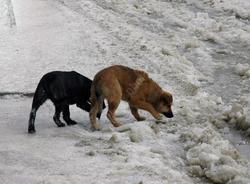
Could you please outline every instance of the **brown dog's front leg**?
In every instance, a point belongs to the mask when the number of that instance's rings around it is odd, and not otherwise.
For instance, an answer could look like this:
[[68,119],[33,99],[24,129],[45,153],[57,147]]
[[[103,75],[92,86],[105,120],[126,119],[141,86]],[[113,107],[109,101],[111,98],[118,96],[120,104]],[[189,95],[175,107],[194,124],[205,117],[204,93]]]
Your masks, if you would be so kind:
[[143,121],[147,118],[144,117],[141,117],[138,112],[138,109],[130,105],[129,104],[131,112],[137,121]]
[[161,117],[160,115],[150,103],[140,100],[132,100],[134,101],[130,101],[130,104],[135,107],[141,109],[145,110],[151,113],[151,114],[154,118],[158,120],[162,118]]

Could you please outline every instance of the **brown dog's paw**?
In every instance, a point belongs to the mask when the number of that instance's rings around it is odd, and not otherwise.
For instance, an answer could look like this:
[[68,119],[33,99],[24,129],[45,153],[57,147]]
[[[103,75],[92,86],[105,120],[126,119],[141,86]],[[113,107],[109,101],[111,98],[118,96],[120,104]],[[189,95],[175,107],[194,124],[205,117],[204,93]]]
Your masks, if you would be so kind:
[[117,123],[113,123],[114,128],[115,127],[118,127],[122,125],[123,124]]
[[101,128],[99,124],[95,124],[93,125],[92,125],[91,129],[94,131],[100,131]]
[[158,113],[154,115],[154,118],[157,120],[162,120],[163,116],[160,114]]
[[163,121],[163,116],[161,115],[160,114],[159,118],[157,118],[155,122],[158,124],[162,123],[162,124],[166,123]]

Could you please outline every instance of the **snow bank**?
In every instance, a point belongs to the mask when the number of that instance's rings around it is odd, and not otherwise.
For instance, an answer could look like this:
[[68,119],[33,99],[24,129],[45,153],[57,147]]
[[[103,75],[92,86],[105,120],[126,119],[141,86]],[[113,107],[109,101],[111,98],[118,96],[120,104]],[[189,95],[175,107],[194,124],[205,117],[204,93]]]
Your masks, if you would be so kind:
[[117,131],[120,132],[124,132],[128,131],[128,135],[132,143],[133,142],[150,141],[151,139],[155,139],[156,137],[157,129],[157,125],[151,122],[143,121],[139,122],[135,122],[130,124],[121,125],[123,126],[117,128]]
[[241,182],[247,184],[250,178],[250,173],[247,168],[241,165],[241,160],[238,151],[227,141],[222,139],[222,138],[212,127],[208,126],[200,128],[195,127],[191,128],[186,132],[182,134],[180,138],[185,144],[187,150],[186,159],[188,164],[187,169],[190,175],[199,177],[204,176],[206,177],[215,183],[223,183],[223,184],[232,182],[238,178],[238,177],[242,178]]
[[224,112],[223,114],[225,117],[225,121],[229,122],[231,124],[235,125],[237,129],[246,130],[250,128],[249,116],[247,119],[247,114],[245,114],[244,108],[239,104],[234,104],[229,111]]
[[217,0],[202,0],[198,1],[194,0],[187,0],[188,3],[191,4],[195,5],[198,8],[202,9],[206,9],[207,6],[214,8],[218,11],[223,11],[228,12],[235,16],[236,18],[245,19],[250,19],[250,15],[249,11],[248,11],[250,7],[250,3],[248,1],[242,0],[229,0],[225,1]]
[[242,64],[238,63],[235,67],[235,73],[238,74],[238,75],[243,77],[248,78],[250,77],[250,65],[246,63],[244,64]]
[[[242,164],[244,159],[240,155],[237,149],[232,146],[230,142],[221,136],[216,127],[222,128],[226,127],[225,118],[220,115],[226,108],[221,98],[216,96],[211,95],[204,93],[198,93],[193,100],[187,108],[185,107],[180,110],[180,114],[186,119],[189,124],[185,132],[181,133],[180,139],[184,144],[184,148],[186,152],[187,171],[190,176],[199,177],[205,177],[215,183],[219,183],[223,184],[237,181],[241,178],[240,182],[247,184],[250,178],[250,174],[247,164]],[[241,127],[248,129],[249,125],[243,120],[246,120],[244,113],[241,106],[234,106],[229,112],[226,117],[231,117],[233,122],[238,122]]]
[[244,178],[246,177],[237,176],[232,180],[227,183],[230,184],[243,184],[250,183],[250,179]]
[[219,37],[214,33],[217,33],[221,31],[221,24],[217,22],[209,17],[208,13],[198,12],[195,18],[191,20],[191,24],[189,24],[189,28],[188,29],[196,34],[196,36],[202,40],[207,41],[214,43],[220,43],[221,41]]

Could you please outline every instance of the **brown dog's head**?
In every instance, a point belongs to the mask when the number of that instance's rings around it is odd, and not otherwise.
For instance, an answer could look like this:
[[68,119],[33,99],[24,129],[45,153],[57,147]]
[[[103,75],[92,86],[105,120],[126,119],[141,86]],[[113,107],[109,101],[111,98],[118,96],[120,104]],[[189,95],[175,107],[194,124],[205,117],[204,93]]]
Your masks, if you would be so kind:
[[174,116],[171,108],[173,102],[173,98],[171,94],[167,92],[163,92],[160,96],[157,106],[157,111],[161,113],[168,118],[172,118]]

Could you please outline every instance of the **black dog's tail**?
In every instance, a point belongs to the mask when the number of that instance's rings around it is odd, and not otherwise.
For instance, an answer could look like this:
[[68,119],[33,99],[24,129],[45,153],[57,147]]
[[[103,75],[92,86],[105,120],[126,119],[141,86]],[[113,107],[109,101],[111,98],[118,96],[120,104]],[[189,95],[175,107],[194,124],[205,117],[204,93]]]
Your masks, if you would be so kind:
[[43,81],[41,80],[38,85],[35,91],[32,104],[32,109],[38,109],[48,98],[46,91],[43,85]]
[[28,132],[30,133],[34,133],[35,131],[35,124],[34,126],[35,121],[36,113],[38,109],[48,98],[48,97],[43,85],[43,80],[41,79],[35,91],[33,99],[32,106],[29,119],[29,123]]

